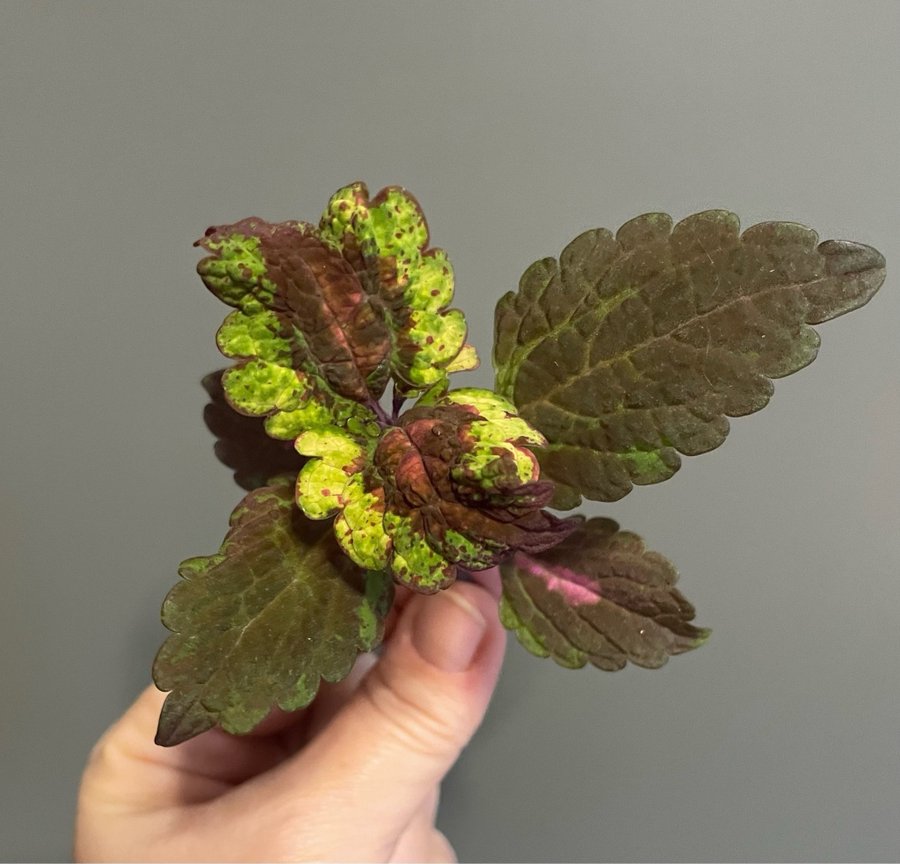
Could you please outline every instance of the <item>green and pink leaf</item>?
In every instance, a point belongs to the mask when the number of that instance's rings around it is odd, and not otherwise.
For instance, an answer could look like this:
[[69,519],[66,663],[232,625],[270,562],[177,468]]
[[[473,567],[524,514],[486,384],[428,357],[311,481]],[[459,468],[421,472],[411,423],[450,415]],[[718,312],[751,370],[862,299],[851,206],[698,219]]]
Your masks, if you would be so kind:
[[554,547],[538,555],[519,551],[501,565],[503,585],[501,619],[527,649],[538,656],[551,657],[562,666],[576,669],[588,663],[608,671],[621,669],[629,662],[648,668],[661,667],[670,656],[693,649],[707,640],[710,631],[693,626],[694,608],[674,587],[678,575],[671,563],[658,553],[647,551],[638,535],[620,531],[617,524],[610,519],[592,518]]

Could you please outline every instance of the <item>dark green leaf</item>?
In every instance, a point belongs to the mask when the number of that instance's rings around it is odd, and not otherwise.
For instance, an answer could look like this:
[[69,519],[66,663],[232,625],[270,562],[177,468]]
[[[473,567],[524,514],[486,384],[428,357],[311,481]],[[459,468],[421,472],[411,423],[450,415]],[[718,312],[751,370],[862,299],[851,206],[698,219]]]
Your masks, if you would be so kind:
[[498,391],[514,401],[522,417],[541,431],[551,443],[538,453],[545,476],[563,485],[556,500],[572,507],[581,493],[595,500],[617,500],[635,485],[667,480],[680,467],[680,456],[706,452],[722,444],[730,427],[726,418],[746,415],[764,407],[774,391],[771,379],[788,375],[814,360],[820,337],[811,326],[866,304],[884,280],[884,258],[871,247],[840,240],[817,244],[816,232],[795,223],[761,223],[740,234],[737,216],[725,211],[708,211],[691,216],[674,226],[666,214],[646,214],[624,225],[615,236],[603,228],[585,232],[568,245],[559,258],[537,261],[523,275],[518,292],[505,295],[497,306],[495,358]]
[[694,609],[674,587],[678,575],[670,562],[658,553],[647,551],[638,535],[620,531],[615,521],[594,517],[558,545],[540,554],[516,553],[510,561],[501,565],[503,584],[501,619],[527,649],[538,656],[549,656],[562,666],[579,669],[588,662],[609,672],[623,668],[627,661],[646,668],[657,668],[666,663],[669,656],[691,650],[706,641],[710,631],[693,626]]
[[250,492],[232,514],[231,526],[218,554],[186,560],[178,570],[183,580],[171,590],[163,605],[163,623],[172,631],[154,662],[154,679],[160,690],[170,691],[161,713],[157,743],[175,745],[216,725],[232,733],[248,733],[276,705],[286,710],[298,709],[312,701],[321,680],[336,682],[347,675],[358,653],[370,650],[380,642],[392,592],[390,580],[382,573],[360,570],[338,548],[330,522],[310,522],[295,508],[293,483],[285,482]]

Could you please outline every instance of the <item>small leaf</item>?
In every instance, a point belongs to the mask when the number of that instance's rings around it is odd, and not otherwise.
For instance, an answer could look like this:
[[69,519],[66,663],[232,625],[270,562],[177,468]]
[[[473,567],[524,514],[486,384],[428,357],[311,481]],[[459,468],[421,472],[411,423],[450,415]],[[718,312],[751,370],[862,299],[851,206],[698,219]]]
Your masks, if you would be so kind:
[[227,370],[222,379],[223,389],[229,402],[237,411],[248,416],[266,416],[275,411],[288,411],[298,408],[310,399],[311,391],[307,377],[293,369],[263,360],[248,360]]
[[695,610],[674,587],[678,575],[670,562],[656,552],[646,551],[639,536],[619,530],[618,525],[610,519],[592,518],[550,550],[539,554],[519,552],[501,566],[503,584],[501,619],[528,651],[543,657],[551,656],[557,663],[568,668],[580,668],[588,662],[609,672],[623,668],[627,661],[646,668],[658,668],[667,662],[668,657],[697,647],[708,639],[709,631],[692,625]]
[[453,271],[445,251],[429,247],[429,229],[420,205],[407,190],[396,186],[386,187],[370,199],[366,185],[358,182],[338,190],[332,197],[319,223],[319,233],[325,242],[332,244],[354,268],[370,295],[381,303],[390,332],[390,372],[402,394],[411,396],[432,386],[444,384],[450,372],[476,368],[478,360],[473,347],[466,344],[466,323],[461,311],[447,308],[453,297],[454,284]]
[[210,228],[197,243],[212,254],[198,263],[198,271],[211,292],[240,311],[229,316],[216,338],[226,356],[258,358],[321,377],[336,394],[362,402],[380,396],[387,381],[390,335],[380,307],[372,301],[351,265],[339,251],[319,237],[314,226],[297,222],[273,224],[251,217],[234,224]]
[[797,371],[815,359],[820,340],[811,326],[866,304],[884,280],[884,258],[871,247],[845,241],[817,242],[816,232],[795,223],[761,223],[740,234],[737,216],[717,209],[692,215],[673,227],[667,214],[647,214],[624,224],[615,237],[604,228],[584,232],[564,249],[558,262],[549,258],[536,262],[523,274],[518,292],[505,295],[497,305],[495,355],[498,391],[516,403],[522,417],[546,435],[549,445],[537,451],[545,476],[561,484],[554,504],[575,506],[581,493],[594,500],[614,501],[628,493],[634,484],[656,483],[671,477],[680,466],[679,454],[696,455],[720,446],[729,431],[728,417],[747,415],[764,407],[774,392],[771,380]]
[[341,548],[359,567],[388,571],[397,583],[423,593],[432,593],[452,584],[460,567],[474,571],[490,567],[517,549],[535,552],[551,547],[578,525],[543,510],[553,494],[554,484],[541,482],[538,461],[528,447],[546,440],[517,416],[513,404],[491,391],[467,388],[437,396],[404,412],[374,440],[362,440],[339,429],[304,432],[294,443],[299,453],[310,458],[297,480],[297,503],[305,515],[316,520],[334,517],[334,531]]
[[476,350],[473,345],[466,343],[452,362],[446,366],[446,372],[451,373],[465,371],[470,371],[478,368],[480,361]]
[[296,498],[298,504],[308,518],[317,520],[334,516],[350,497],[346,487],[366,466],[369,457],[365,449],[351,436],[338,429],[324,429],[305,432],[295,441],[295,448],[305,456],[317,457],[308,462],[298,476]]
[[156,656],[153,675],[159,689],[169,691],[160,719],[157,742],[169,747],[217,725],[234,734],[250,732],[275,705],[291,711],[311,702],[322,679],[331,683],[346,677],[358,653],[373,649],[383,637],[383,620],[390,605],[392,586],[386,574],[359,570],[338,547],[330,524],[310,522],[295,508],[293,482],[283,482],[249,493],[232,514],[231,525],[219,553],[183,561],[179,571],[184,580],[172,589],[163,605],[163,622],[172,632]]

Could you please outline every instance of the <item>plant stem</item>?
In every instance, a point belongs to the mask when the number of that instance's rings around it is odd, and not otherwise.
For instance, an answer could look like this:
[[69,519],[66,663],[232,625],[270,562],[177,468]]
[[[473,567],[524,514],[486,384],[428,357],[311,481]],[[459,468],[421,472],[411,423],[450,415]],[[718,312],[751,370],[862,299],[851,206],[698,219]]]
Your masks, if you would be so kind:
[[368,404],[377,417],[380,425],[384,428],[394,425],[392,420],[377,400],[369,399]]

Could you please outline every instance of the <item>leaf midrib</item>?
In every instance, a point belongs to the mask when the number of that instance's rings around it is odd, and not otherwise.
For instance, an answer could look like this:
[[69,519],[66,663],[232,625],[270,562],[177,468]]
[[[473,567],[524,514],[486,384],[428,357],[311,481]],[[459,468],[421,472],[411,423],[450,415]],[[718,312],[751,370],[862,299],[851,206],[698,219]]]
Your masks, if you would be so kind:
[[[259,623],[260,619],[277,603],[281,601],[285,593],[295,587],[299,581],[295,572],[285,583],[256,613],[250,617],[242,627],[228,650],[224,653],[211,674],[205,679],[197,690],[197,699],[206,711],[202,695],[211,683],[229,664],[249,630]],[[316,553],[323,538],[319,538],[310,548],[307,558]],[[260,578],[252,567],[247,567],[252,580],[251,585]],[[250,585],[241,592],[241,604],[245,606],[245,597]]]
[[[597,362],[584,367],[576,373],[557,383],[538,398],[516,401],[517,407],[521,410],[533,404],[549,403],[576,416],[585,417],[552,401],[552,397],[561,390],[570,386],[573,382],[590,375],[597,369],[610,366],[623,360],[630,361],[633,354],[658,342],[670,338],[680,330],[742,303],[752,303],[754,299],[772,292],[791,291],[800,288],[808,288],[831,278],[828,273],[811,280],[773,285],[750,294],[744,294],[730,301],[718,305],[705,312],[679,323],[666,332],[655,335],[610,358],[602,358]],[[643,290],[643,286],[627,295],[623,293],[621,303]],[[603,312],[600,322],[601,326],[612,309]],[[591,416],[597,419],[608,416],[610,412]],[[669,407],[668,403],[654,408]],[[687,263],[678,266],[688,267]],[[527,362],[527,357],[522,363]],[[685,405],[690,403],[678,403]]]

